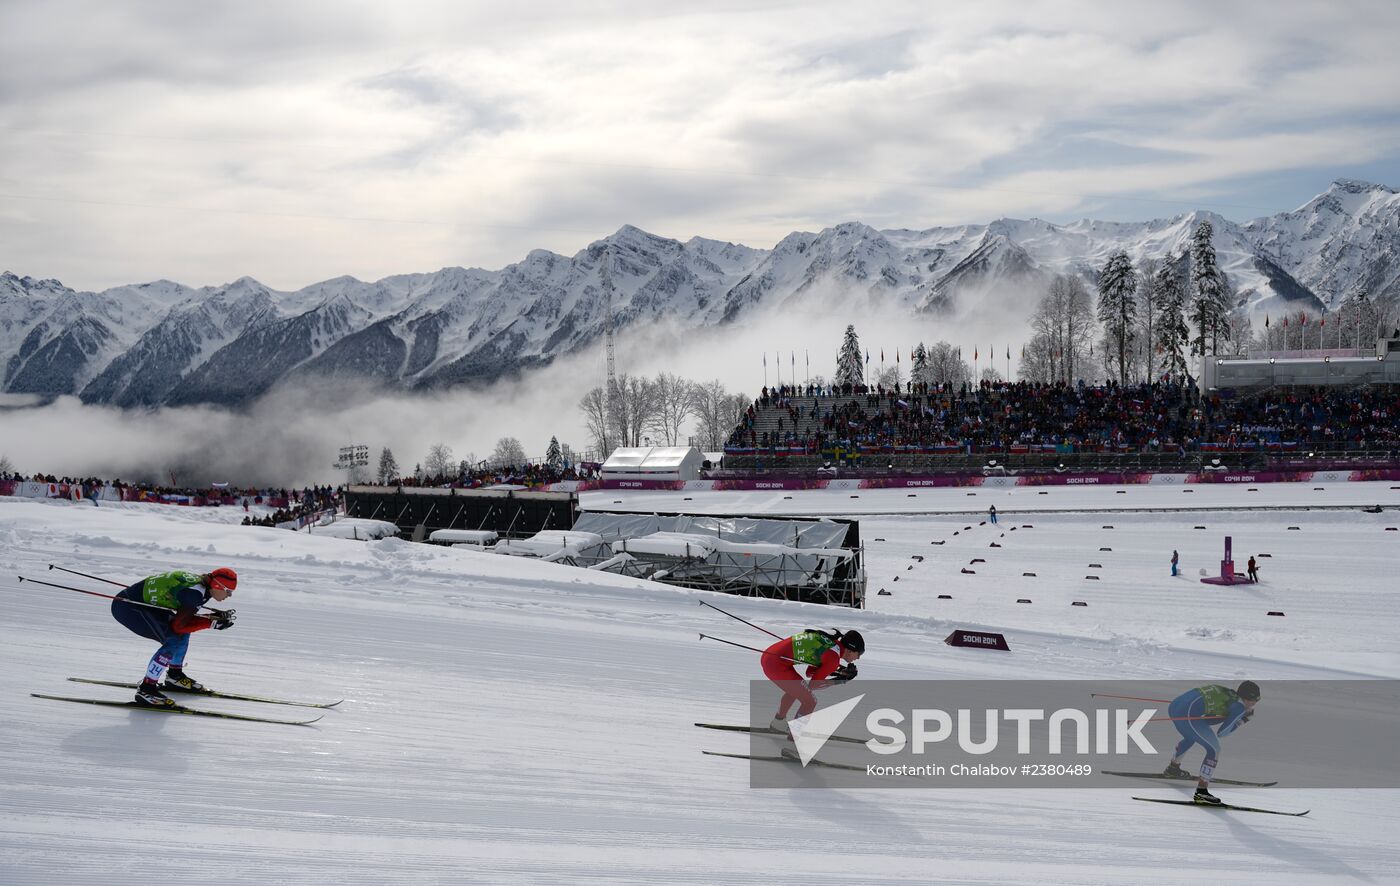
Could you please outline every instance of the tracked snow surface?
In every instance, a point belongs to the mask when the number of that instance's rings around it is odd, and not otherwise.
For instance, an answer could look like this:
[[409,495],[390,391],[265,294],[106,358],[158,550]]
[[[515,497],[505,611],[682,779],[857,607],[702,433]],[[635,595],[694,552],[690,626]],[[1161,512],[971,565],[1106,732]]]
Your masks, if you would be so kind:
[[[1235,802],[1313,811],[1306,819],[1238,815],[1131,801],[1133,793],[1176,798],[1186,788],[934,790],[753,790],[745,762],[701,755],[700,750],[745,751],[747,738],[692,728],[696,720],[743,724],[757,655],[696,641],[699,630],[754,641],[696,603],[707,598],[780,633],[811,626],[859,627],[869,641],[860,676],[879,679],[1006,678],[1357,679],[1400,676],[1400,606],[1395,597],[1400,491],[1380,483],[1171,489],[952,490],[746,494],[587,493],[586,508],[859,515],[871,583],[867,612],[702,594],[560,565],[395,540],[369,541],[237,525],[241,511],[150,505],[81,505],[0,498],[0,659],[7,677],[0,741],[0,884],[359,883],[1143,883],[1379,883],[1400,881],[1400,790],[1229,789]],[[152,649],[112,620],[105,600],[18,582],[17,575],[55,581],[48,563],[128,581],[159,570],[233,565],[240,573],[234,629],[195,634],[186,668],[213,689],[342,703],[312,727],[275,726],[68,704],[29,697],[30,692],[126,699],[125,690],[68,683],[66,676],[135,681]],[[1263,552],[1261,585],[1215,589],[1196,580],[1197,568],[1217,569],[1222,534],[1233,534],[1237,559]],[[942,645],[951,625],[1005,631],[1014,652],[992,654]],[[307,710],[201,698],[190,706],[272,716]],[[1166,561],[1180,549],[1185,576],[1171,579]],[[1103,565],[1091,589],[1082,580],[1089,560]],[[116,589],[67,575],[68,583],[105,592]],[[990,503],[1002,512],[999,526],[981,523]],[[985,559],[973,576],[960,571],[972,557]],[[1366,515],[1356,505],[1377,503],[1389,510]]]

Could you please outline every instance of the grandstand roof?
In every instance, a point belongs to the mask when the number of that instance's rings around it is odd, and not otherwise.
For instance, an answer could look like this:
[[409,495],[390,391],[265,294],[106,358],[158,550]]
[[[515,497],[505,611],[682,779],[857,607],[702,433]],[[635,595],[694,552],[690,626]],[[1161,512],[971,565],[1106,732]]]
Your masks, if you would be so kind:
[[602,470],[604,474],[642,474],[679,476],[683,479],[691,479],[697,474],[704,455],[695,447],[623,447],[615,450],[604,463]]

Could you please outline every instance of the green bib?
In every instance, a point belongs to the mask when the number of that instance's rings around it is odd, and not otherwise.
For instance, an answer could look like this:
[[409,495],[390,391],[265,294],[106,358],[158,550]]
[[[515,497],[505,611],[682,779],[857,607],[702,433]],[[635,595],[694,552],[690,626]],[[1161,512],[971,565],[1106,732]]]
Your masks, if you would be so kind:
[[1211,684],[1197,688],[1206,701],[1205,717],[1225,717],[1230,706],[1238,697],[1237,693],[1233,690],[1217,684]]
[[185,588],[198,586],[202,592],[201,575],[183,571],[173,571],[148,577],[143,584],[143,599],[147,603],[172,609],[179,609],[178,592]]
[[793,658],[806,664],[816,666],[820,664],[822,656],[836,645],[835,641],[825,633],[814,630],[808,630],[793,636]]

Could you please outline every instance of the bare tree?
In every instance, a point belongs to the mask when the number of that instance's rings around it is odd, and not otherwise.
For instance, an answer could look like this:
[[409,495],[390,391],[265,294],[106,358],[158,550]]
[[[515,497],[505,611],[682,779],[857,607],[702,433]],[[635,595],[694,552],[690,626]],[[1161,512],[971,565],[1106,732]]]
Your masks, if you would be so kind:
[[611,399],[612,429],[620,444],[626,446],[640,446],[645,429],[655,422],[657,411],[657,401],[654,383],[646,378],[624,374],[617,376],[617,394]]
[[716,451],[722,448],[729,436],[742,420],[750,402],[746,396],[736,394],[730,395],[719,379],[695,385],[693,411],[697,419],[697,438],[701,448],[707,451]]
[[1087,360],[1095,322],[1089,292],[1077,276],[1062,274],[1055,276],[1032,317],[1032,328],[1036,333],[1046,336],[1051,347],[1051,357],[1057,380],[1073,383],[1082,373],[1082,366]]
[[1076,380],[1087,358],[1094,320],[1089,293],[1080,279],[1075,276],[1062,274],[1054,277],[1031,318],[1032,331],[1038,336],[1042,337],[1052,380],[1070,383]]
[[902,375],[899,363],[895,364],[875,374],[873,385],[882,386],[887,390],[893,390],[896,385],[902,384]]
[[971,380],[972,372],[968,364],[962,359],[959,349],[945,341],[939,341],[927,350],[927,361],[926,380],[931,384],[940,384],[952,387],[957,387]]
[[452,474],[455,466],[455,462],[451,448],[445,444],[439,443],[433,445],[423,463],[424,469],[428,477],[443,477]]
[[695,398],[693,382],[669,373],[663,372],[658,374],[653,382],[653,386],[656,408],[649,429],[669,446],[680,445],[682,429],[686,421],[693,415]]
[[1226,322],[1228,329],[1224,339],[1231,345],[1226,352],[1239,355],[1247,354],[1253,337],[1253,330],[1252,321],[1247,310],[1242,307],[1229,312],[1226,316]]
[[1156,346],[1156,337],[1154,329],[1154,321],[1156,317],[1156,297],[1154,289],[1158,265],[1157,259],[1148,257],[1139,261],[1138,275],[1143,291],[1143,296],[1140,302],[1142,308],[1141,321],[1141,333],[1137,338],[1138,346],[1136,350],[1139,361],[1144,367],[1144,380],[1150,384],[1154,375],[1154,350]]
[[1052,384],[1060,378],[1054,355],[1054,349],[1049,335],[1038,331],[1024,348],[1018,369],[1020,378],[1025,381]]
[[516,438],[507,436],[499,439],[491,456],[491,466],[498,469],[508,467],[523,467],[527,461],[527,457],[520,441]]
[[586,428],[596,452],[601,453],[600,459],[605,459],[612,451],[614,438],[608,416],[607,401],[602,386],[591,388],[581,400],[578,407],[584,415]]
[[14,472],[14,465],[7,456],[0,454],[0,475],[6,475]]

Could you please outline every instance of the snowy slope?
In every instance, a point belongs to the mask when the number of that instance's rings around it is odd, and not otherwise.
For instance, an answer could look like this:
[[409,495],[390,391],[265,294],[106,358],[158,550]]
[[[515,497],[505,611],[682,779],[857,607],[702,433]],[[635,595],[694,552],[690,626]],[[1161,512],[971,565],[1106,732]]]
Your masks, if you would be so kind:
[[[772,883],[776,878],[860,883],[1197,883],[1205,871],[1213,880],[1283,883],[1392,882],[1400,873],[1391,835],[1400,825],[1397,791],[1234,791],[1234,797],[1283,807],[1313,808],[1306,820],[1230,817],[1181,808],[1145,808],[1127,798],[1134,790],[751,791],[743,762],[703,757],[700,749],[744,750],[741,737],[701,733],[697,718],[743,723],[754,655],[694,642],[705,629],[746,640],[695,603],[703,596],[611,575],[395,540],[372,543],[232,525],[242,515],[162,506],[83,506],[0,499],[0,587],[8,616],[0,623],[0,662],[12,676],[0,736],[0,882],[15,884],[148,883]],[[1197,676],[1263,678],[1397,674],[1384,660],[1338,667],[1294,653],[1289,637],[1245,633],[1234,610],[1182,619],[1183,584],[1160,577],[1164,567],[1122,573],[1123,585],[1101,589],[1103,608],[1033,607],[1043,621],[1007,627],[1014,655],[983,656],[941,645],[951,619],[974,616],[992,625],[1011,617],[988,591],[985,606],[950,614],[925,606],[905,583],[887,611],[854,612],[723,598],[744,617],[784,630],[837,621],[870,641],[861,676],[886,678]],[[189,670],[222,688],[347,701],[311,729],[170,717],[30,699],[29,690],[121,697],[121,691],[67,684],[65,675],[137,678],[150,645],[123,631],[102,600],[17,584],[14,574],[51,577],[47,563],[126,578],[183,565],[197,570],[233,563],[242,578],[231,631],[194,637]],[[871,569],[892,572],[907,563],[906,552],[946,527],[915,517],[865,518]],[[1088,541],[1092,534],[1065,520],[1059,535],[1022,541],[1019,528],[997,566],[1008,571],[1046,559],[1050,548]],[[1303,582],[1341,535],[1322,531],[1317,511],[1293,540],[1286,573]],[[1387,575],[1396,544],[1345,549],[1359,601]],[[1114,514],[1115,531],[1135,532],[1130,559],[1187,531]],[[1344,607],[1313,606],[1299,630],[1335,638],[1356,624]],[[1374,593],[1364,614],[1377,631],[1396,629],[1398,608]],[[1182,636],[1183,625],[1242,632],[1234,639]],[[1064,594],[1072,587],[1066,575],[1047,575],[1044,593]],[[203,700],[201,706],[248,711],[258,706]],[[728,494],[695,495],[697,503],[718,508]],[[1312,587],[1316,595],[1347,589],[1335,579]],[[1189,565],[1208,552],[1182,544]]]
[[1384,294],[1400,292],[1400,193],[1389,187],[1341,178],[1326,191],[1295,211],[1254,220],[1243,227],[1243,234],[1293,276],[1325,299],[1329,308],[1335,310],[1347,297],[1364,296],[1370,300]]

